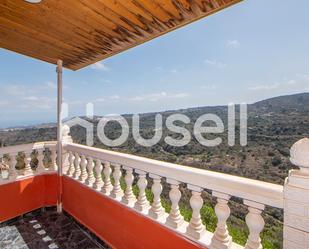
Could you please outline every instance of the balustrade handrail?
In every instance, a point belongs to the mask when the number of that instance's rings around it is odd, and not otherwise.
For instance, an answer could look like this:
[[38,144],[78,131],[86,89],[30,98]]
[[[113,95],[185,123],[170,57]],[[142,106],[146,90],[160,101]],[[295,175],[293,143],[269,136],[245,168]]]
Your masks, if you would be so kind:
[[17,145],[13,146],[1,147],[0,150],[0,155],[10,154],[22,152],[30,152],[30,151],[42,149],[47,148],[52,148],[56,146],[57,142],[55,141],[43,141],[45,142],[40,142],[25,144]]
[[140,170],[145,172],[181,182],[194,186],[226,194],[265,205],[279,208],[283,208],[283,186],[236,176],[205,170],[175,164],[146,158],[97,148],[82,145],[73,143],[68,143],[64,145],[64,149],[67,151],[75,152],[82,155],[103,161],[101,162],[107,161],[113,164],[119,164],[136,170]]

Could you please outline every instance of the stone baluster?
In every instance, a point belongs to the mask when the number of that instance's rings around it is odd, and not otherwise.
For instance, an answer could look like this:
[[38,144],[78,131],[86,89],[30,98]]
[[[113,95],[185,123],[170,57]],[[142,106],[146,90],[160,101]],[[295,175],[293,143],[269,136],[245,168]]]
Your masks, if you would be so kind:
[[87,165],[87,161],[85,156],[83,155],[82,154],[81,159],[80,165],[81,173],[79,177],[79,181],[83,182],[84,183],[87,178],[87,168],[86,170]]
[[70,166],[69,157],[69,152],[65,150],[66,151],[63,151],[62,161],[63,167],[63,174],[67,174],[68,171]]
[[39,149],[38,152],[37,161],[38,159],[38,164],[37,169],[36,169],[38,173],[41,173],[45,171],[44,160],[44,149]]
[[74,164],[74,168],[75,168],[73,176],[73,178],[78,179],[79,179],[80,173],[81,175],[80,162],[80,157],[78,153],[75,153]]
[[205,235],[206,231],[205,227],[202,223],[200,212],[201,209],[203,205],[203,200],[201,196],[202,188],[196,186],[188,185],[188,189],[192,191],[192,195],[190,199],[190,205],[192,209],[192,217],[188,226],[187,229],[186,233],[193,238],[199,240]]
[[69,159],[68,157],[69,162],[69,166],[68,170],[66,174],[71,177],[72,177],[75,171],[74,164],[74,156],[73,152],[70,151],[69,154]]
[[134,206],[136,202],[137,201],[135,196],[133,192],[132,185],[134,181],[134,177],[132,168],[124,166],[123,165],[123,169],[126,170],[125,183],[126,181],[126,188],[125,193],[122,199],[122,203],[126,204],[127,206],[134,207]]
[[245,246],[245,249],[261,249],[263,248],[261,243],[260,234],[262,231],[264,227],[265,223],[263,218],[261,214],[265,207],[263,204],[256,203],[251,201],[244,200],[244,204],[248,206],[249,213],[247,214],[246,219],[246,223],[249,229],[249,236],[247,242]]
[[113,175],[114,181],[114,185],[113,189],[111,193],[111,197],[119,201],[121,201],[122,198],[124,194],[122,189],[121,186],[120,181],[122,174],[121,170],[121,166],[118,164],[114,164],[114,170]]
[[111,192],[113,188],[113,186],[111,182],[111,177],[110,179],[112,171],[111,169],[110,162],[105,162],[104,165],[104,171],[103,169],[104,177],[104,184],[102,189],[102,193],[107,194],[105,195],[110,195]]
[[171,189],[169,193],[169,197],[171,201],[171,210],[169,216],[167,217],[166,224],[171,227],[175,229],[179,229],[184,223],[184,219],[180,213],[179,204],[179,202],[181,198],[181,193],[179,189],[179,182],[172,179],[167,179],[167,184],[168,182],[171,186]]
[[154,196],[152,206],[151,204],[151,208],[149,211],[149,216],[155,219],[156,220],[160,220],[164,221],[165,217],[166,219],[166,214],[164,208],[162,207],[161,200],[161,195],[163,188],[161,184],[161,177],[153,174],[148,175],[153,179],[152,192]]
[[88,157],[88,161],[87,166],[88,176],[85,182],[88,186],[92,187],[95,181],[94,173],[93,172],[94,166],[93,159],[92,157]]
[[136,202],[134,208],[139,211],[143,213],[147,214],[150,208],[150,205],[148,200],[147,199],[145,190],[146,190],[147,185],[146,172],[139,170],[135,170],[135,172],[139,175],[139,179],[137,184],[139,188],[139,194]]
[[104,183],[102,179],[102,165],[101,160],[97,159],[96,158],[95,169],[95,181],[93,187],[95,189],[98,191],[101,191],[102,187],[103,187]]
[[49,169],[51,171],[57,171],[57,153],[56,148],[52,148],[51,151],[51,165]]
[[25,152],[24,163],[25,163],[25,167],[23,171],[24,176],[25,175],[28,175],[33,173],[31,166],[31,152]]
[[230,196],[226,194],[217,192],[213,192],[213,196],[218,198],[217,199],[217,203],[215,207],[215,212],[217,216],[218,220],[217,227],[214,234],[212,239],[210,248],[213,249],[230,249],[232,245],[232,239],[228,231],[226,222],[230,215],[230,209],[228,205],[228,202],[230,198]]
[[17,153],[13,153],[11,154],[10,155],[9,170],[8,175],[8,179],[11,180],[15,180],[17,178],[18,174],[16,170],[17,158],[16,160]]

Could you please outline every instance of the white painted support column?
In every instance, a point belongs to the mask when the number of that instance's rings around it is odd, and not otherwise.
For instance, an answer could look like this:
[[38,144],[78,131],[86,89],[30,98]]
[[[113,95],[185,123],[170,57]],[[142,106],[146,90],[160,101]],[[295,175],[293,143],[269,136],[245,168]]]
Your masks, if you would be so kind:
[[300,170],[291,170],[288,177],[285,182],[284,189],[284,234],[283,249],[309,249],[309,138],[305,138],[294,144],[291,149],[291,162],[300,168]]
[[163,188],[161,184],[161,177],[157,175],[151,174],[148,176],[153,179],[152,192],[154,196],[152,206],[151,204],[151,208],[149,211],[149,216],[156,220],[165,222],[166,216],[166,214],[164,208],[162,207],[161,200],[161,195]]
[[123,166],[123,169],[126,170],[125,180],[126,184],[126,189],[124,195],[122,199],[122,203],[123,203],[130,207],[134,207],[135,204],[137,200],[133,192],[132,185],[134,181],[133,169],[129,167]]
[[146,193],[145,191],[148,183],[146,177],[146,172],[139,170],[135,170],[135,172],[139,175],[139,179],[137,184],[139,188],[139,194],[136,202],[134,208],[140,212],[146,214],[148,214],[150,207],[149,201],[147,200]]
[[217,216],[218,220],[217,227],[213,236],[210,248],[213,249],[230,249],[232,245],[232,239],[228,231],[226,222],[230,215],[230,209],[228,205],[228,202],[230,198],[230,196],[226,194],[217,192],[213,192],[212,195],[217,198],[217,203],[215,207],[215,212]]
[[101,161],[102,160],[96,159],[95,168],[95,181],[93,187],[95,190],[100,191],[101,191],[102,188],[104,184],[102,177],[102,169],[103,169]]
[[[57,160],[58,170],[58,174],[61,178],[63,172],[62,167],[62,112],[62,93],[63,89],[62,82],[62,76],[63,64],[62,60],[58,60],[57,63],[57,70],[56,68],[57,76],[57,156],[58,154]],[[59,193],[59,198],[57,204],[57,212],[60,213],[62,212],[62,184],[60,184]]]
[[201,196],[202,188],[196,186],[188,185],[188,189],[192,190],[192,195],[190,199],[190,205],[192,209],[192,217],[190,221],[188,228],[187,226],[187,231],[186,233],[193,238],[199,240],[205,235],[206,231],[205,227],[202,223],[200,212],[201,209],[203,205],[203,200]]
[[244,204],[248,207],[249,212],[246,217],[246,223],[249,229],[249,236],[247,242],[245,246],[245,249],[261,249],[263,248],[261,242],[260,233],[263,231],[265,224],[264,220],[262,216],[262,212],[265,208],[265,205],[258,203],[246,200],[244,200]]
[[179,229],[184,223],[184,219],[180,213],[179,202],[181,198],[181,193],[179,189],[179,186],[180,182],[171,179],[167,179],[167,184],[168,182],[171,186],[171,189],[169,193],[169,197],[171,201],[171,210],[169,216],[167,217],[166,224],[171,227],[175,229]]

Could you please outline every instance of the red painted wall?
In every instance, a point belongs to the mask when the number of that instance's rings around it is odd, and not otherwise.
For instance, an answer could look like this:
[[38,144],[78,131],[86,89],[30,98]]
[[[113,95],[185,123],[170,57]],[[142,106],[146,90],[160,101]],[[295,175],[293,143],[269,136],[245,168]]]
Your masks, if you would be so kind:
[[0,222],[2,222],[16,217],[23,214],[42,207],[47,206],[51,206],[56,205],[58,197],[58,193],[59,179],[57,174],[50,174],[48,175],[42,175],[30,177],[26,179],[3,185],[0,185],[0,196],[1,200],[0,205]]
[[130,209],[115,201],[94,191],[74,180],[64,176],[63,179],[63,205],[64,209],[98,236],[109,244],[114,248],[121,249],[191,249],[204,248],[199,245],[188,240],[178,235],[170,230]]

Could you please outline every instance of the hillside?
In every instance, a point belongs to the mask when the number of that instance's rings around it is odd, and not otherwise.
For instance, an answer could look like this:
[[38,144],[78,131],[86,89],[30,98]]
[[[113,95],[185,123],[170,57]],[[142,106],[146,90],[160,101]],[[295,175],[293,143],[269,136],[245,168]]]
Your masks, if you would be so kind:
[[[139,155],[170,162],[242,176],[274,183],[283,184],[284,180],[292,166],[289,160],[289,149],[293,143],[304,137],[309,137],[309,93],[276,97],[258,102],[248,106],[248,145],[244,147],[239,146],[239,106],[236,106],[236,145],[232,147],[227,146],[227,113],[228,109],[226,106],[204,107],[193,108],[162,112],[163,119],[172,114],[179,113],[187,115],[192,122],[185,126],[192,134],[193,124],[197,118],[206,113],[213,113],[221,117],[225,125],[225,133],[220,136],[224,141],[219,147],[204,147],[194,139],[186,146],[177,148],[167,145],[163,140],[155,146],[148,148],[136,144],[131,133],[127,142],[120,147],[108,149]],[[7,131],[0,131],[0,141],[4,146],[56,139],[56,128],[49,124],[48,125]],[[274,208],[268,208],[265,213],[266,226],[262,235],[264,249],[282,248],[282,211]],[[247,210],[237,198],[231,200],[230,206],[233,211],[228,224],[230,232],[235,242],[244,244],[248,233],[244,220]],[[210,230],[215,230],[216,218],[214,211],[215,201],[207,191],[203,195],[205,203],[202,210],[202,219]],[[141,114],[141,133],[144,138],[150,138],[154,135],[155,113]],[[181,211],[186,220],[190,220],[191,210],[187,203],[190,195],[185,188],[182,188],[183,197],[181,205]],[[72,127],[71,132],[74,142],[85,144],[85,131],[79,127]],[[106,127],[105,133],[110,138],[117,138],[120,133],[120,126],[116,123],[111,122]],[[168,201],[168,187],[165,185],[162,197],[162,201],[167,210],[171,207]],[[176,138],[181,138],[180,134],[171,133],[165,126],[163,130],[164,137],[170,135]],[[96,136],[95,136],[95,147],[106,148]],[[132,120],[132,115],[123,115],[131,126]],[[99,117],[96,117],[92,122],[97,125]],[[151,191],[147,190],[147,194],[151,200]]]
[[[236,122],[236,145],[232,147],[227,146],[227,129],[220,137],[224,140],[221,145],[213,148],[200,145],[194,138],[188,145],[178,148],[167,145],[163,140],[158,144],[150,148],[143,147],[135,143],[131,133],[127,142],[120,147],[111,149],[177,163],[207,169],[253,178],[270,182],[282,184],[291,166],[288,159],[290,146],[299,139],[309,135],[309,93],[303,93],[301,94],[277,97],[261,101],[248,106],[248,146],[242,148],[239,144],[238,138],[239,122]],[[32,128],[0,132],[0,142],[4,145],[10,145],[26,143],[45,140],[51,140],[56,139],[56,131],[55,127],[39,128]],[[225,124],[225,130],[227,127],[227,106],[217,106],[213,107],[201,107],[162,112],[164,121],[169,114],[180,113],[187,115],[191,119],[191,123],[184,126],[192,132],[193,124],[199,116],[208,113],[216,114],[221,117]],[[147,113],[141,115],[141,133],[144,138],[151,138],[154,133],[154,123],[155,113]],[[79,127],[73,127],[71,133],[74,141],[80,143],[85,143],[85,131]],[[110,122],[106,127],[105,133],[111,138],[116,138],[119,134],[120,128],[118,124]],[[172,133],[164,127],[163,130],[164,137],[170,135],[176,138],[182,135]],[[96,136],[95,141],[95,147],[106,148]],[[131,126],[131,115],[124,115]],[[237,106],[236,111],[236,117],[239,117],[239,109]],[[93,122],[97,124],[97,117]]]

